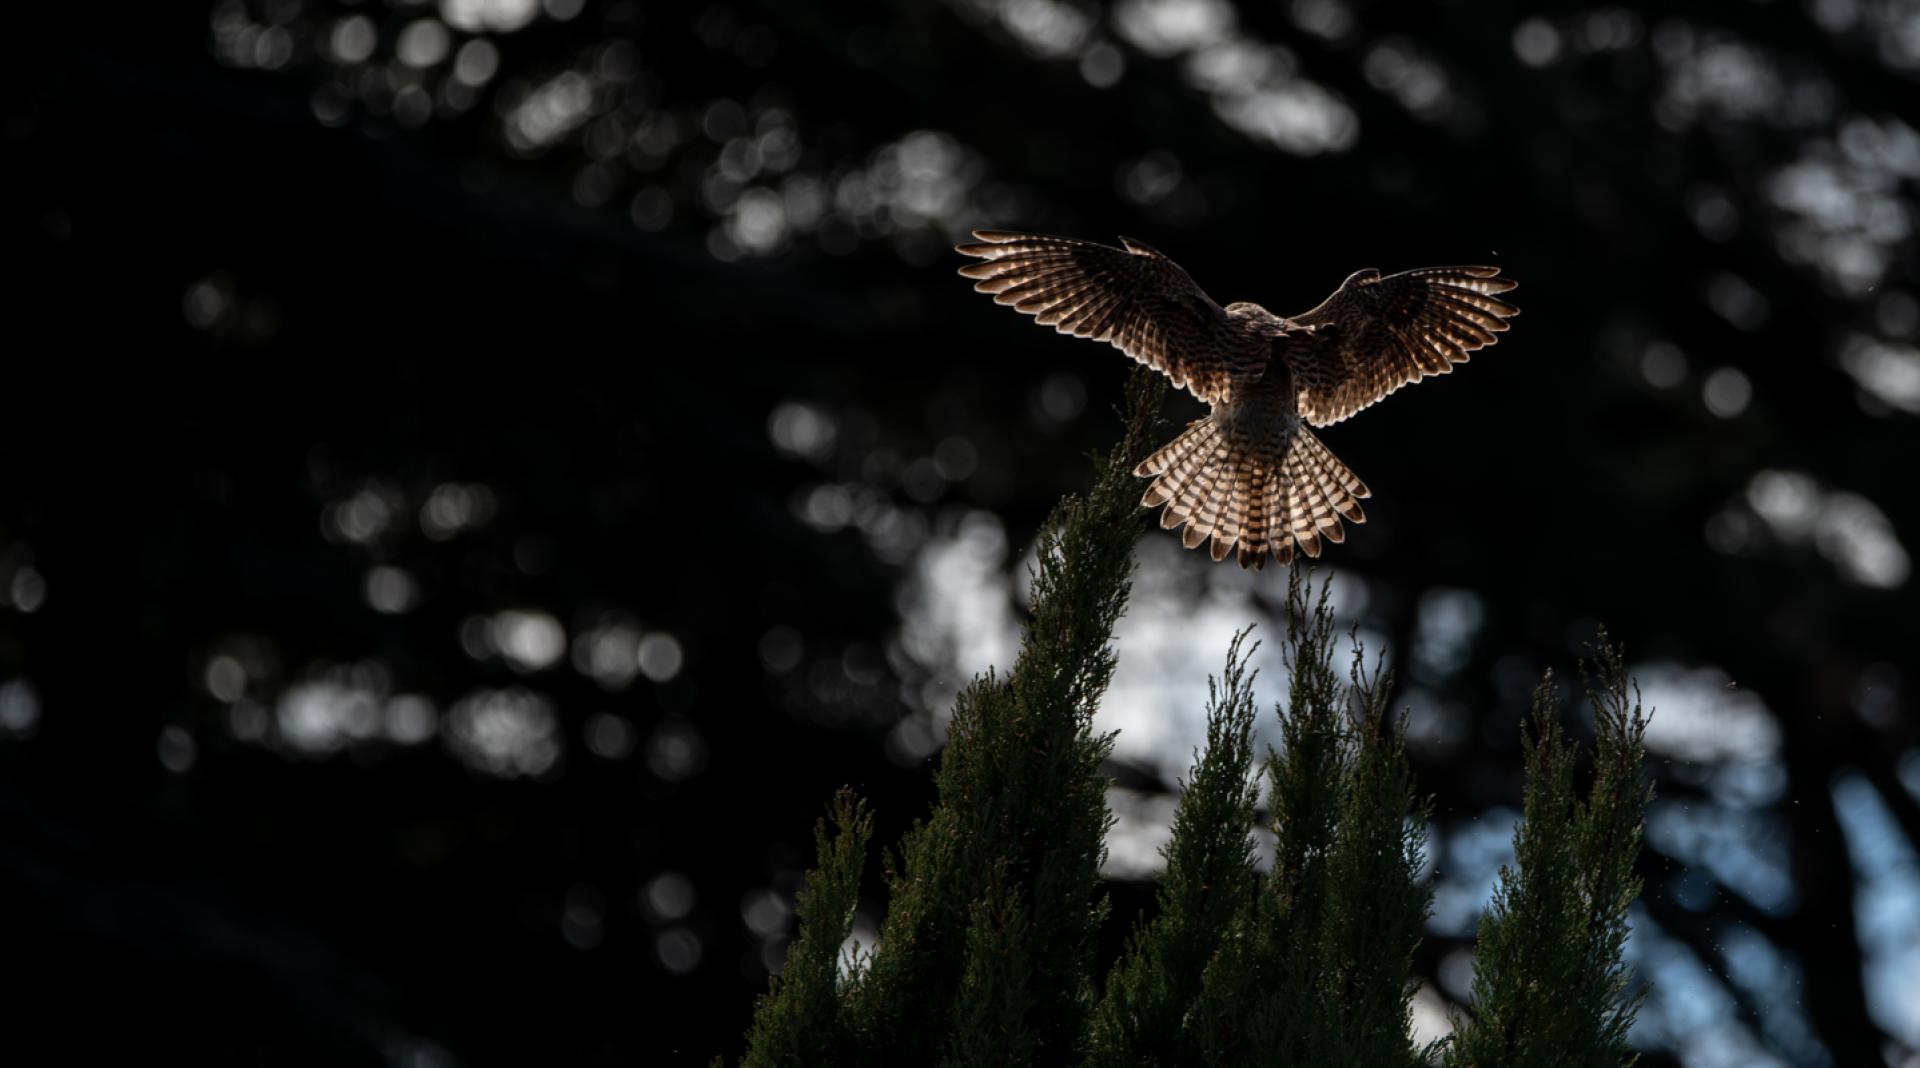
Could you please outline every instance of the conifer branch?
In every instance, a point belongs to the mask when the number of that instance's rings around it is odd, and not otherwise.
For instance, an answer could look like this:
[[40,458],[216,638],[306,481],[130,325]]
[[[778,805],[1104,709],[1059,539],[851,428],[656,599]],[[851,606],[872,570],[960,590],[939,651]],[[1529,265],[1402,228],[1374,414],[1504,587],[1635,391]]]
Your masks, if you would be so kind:
[[833,1053],[846,1045],[846,1029],[836,988],[841,948],[849,934],[873,821],[870,810],[846,787],[834,799],[829,816],[816,823],[815,846],[819,864],[795,899],[801,934],[790,949],[782,974],[772,979],[769,992],[759,1000],[749,1034],[746,1066],[794,1066],[828,1063]]
[[1251,837],[1257,794],[1251,779],[1255,709],[1248,661],[1259,646],[1244,647],[1250,628],[1236,634],[1229,646],[1226,668],[1218,681],[1209,678],[1207,745],[1192,767],[1174,817],[1172,838],[1162,851],[1168,863],[1157,897],[1157,915],[1135,930],[1122,959],[1112,971],[1094,1022],[1089,1066],[1188,1065],[1199,1060],[1198,1037],[1189,1025],[1189,1011],[1200,994],[1204,971],[1231,924],[1251,905],[1256,880]]
[[1457,1030],[1445,1061],[1450,1066],[1496,1065],[1532,1068],[1620,1066],[1635,1060],[1626,1040],[1639,1000],[1626,994],[1627,977],[1623,960],[1628,908],[1640,889],[1634,870],[1650,791],[1640,774],[1646,716],[1625,671],[1622,650],[1606,643],[1604,633],[1589,665],[1581,665],[1596,728],[1595,778],[1586,799],[1576,799],[1572,784],[1576,753],[1560,726],[1560,700],[1550,672],[1535,693],[1533,714],[1522,735],[1527,775],[1523,818],[1515,833],[1515,864],[1501,871],[1493,902],[1481,921],[1474,984],[1474,1017]]
[[[1067,1063],[1082,1052],[1099,928],[1107,906],[1097,898],[1104,835],[1110,824],[1100,766],[1111,749],[1111,736],[1094,734],[1092,719],[1115,666],[1110,634],[1131,593],[1132,547],[1142,526],[1133,471],[1152,445],[1165,386],[1160,376],[1141,369],[1129,379],[1126,435],[1105,460],[1089,495],[1063,499],[1039,532],[1030,617],[1012,671],[979,677],[958,699],[937,781],[939,799],[928,821],[910,831],[887,877],[890,907],[870,969],[851,994],[857,1041],[870,1063],[930,1063],[939,1058],[970,1060],[989,1036],[999,1049],[1028,1049],[1034,1063]],[[1019,956],[1027,970],[1016,985],[1007,971],[1015,957],[1004,941],[1009,930],[1024,931]],[[991,990],[992,1036],[980,1034],[982,1006],[967,997]]]
[[1366,675],[1361,649],[1344,682],[1334,666],[1335,625],[1325,582],[1317,592],[1297,570],[1290,579],[1284,659],[1290,668],[1289,704],[1281,713],[1282,749],[1267,758],[1276,846],[1273,874],[1222,937],[1222,949],[1207,969],[1195,1015],[1204,1061],[1225,1064],[1407,1064],[1414,1057],[1408,1027],[1407,970],[1427,912],[1430,892],[1416,880],[1424,833],[1424,803],[1416,805],[1398,731],[1385,729],[1387,682],[1381,669]]

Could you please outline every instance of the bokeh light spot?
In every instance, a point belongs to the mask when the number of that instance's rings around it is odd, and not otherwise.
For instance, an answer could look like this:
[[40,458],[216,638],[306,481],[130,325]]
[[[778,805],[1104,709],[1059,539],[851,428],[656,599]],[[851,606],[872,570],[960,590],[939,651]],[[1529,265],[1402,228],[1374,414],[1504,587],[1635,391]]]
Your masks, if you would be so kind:
[[450,37],[445,26],[436,19],[427,18],[417,20],[407,25],[401,32],[396,43],[396,54],[403,64],[416,68],[427,68],[437,65],[447,57],[451,44]]
[[597,756],[610,760],[621,760],[630,755],[636,746],[636,733],[631,724],[621,717],[607,713],[599,713],[589,719],[584,728],[584,738],[589,750]]
[[24,614],[31,614],[39,610],[45,603],[48,592],[48,585],[43,575],[32,566],[22,566],[13,573],[7,592],[7,599],[15,609]]
[[1744,373],[1734,367],[1722,367],[1712,372],[1702,384],[1702,399],[1709,411],[1717,417],[1724,419],[1736,418],[1746,410],[1752,398],[1752,389],[1750,381]]
[[639,671],[638,654],[641,633],[630,621],[612,620],[595,625],[584,631],[573,641],[572,662],[580,673],[592,678],[603,688],[611,691],[625,688]]
[[1098,41],[1087,47],[1080,57],[1079,70],[1083,79],[1094,88],[1105,89],[1116,85],[1125,74],[1125,57],[1114,44],[1106,41]]
[[395,696],[386,703],[384,713],[386,735],[394,742],[401,745],[413,745],[427,741],[436,733],[437,717],[433,703],[419,695],[404,694]]
[[1683,384],[1687,371],[1686,357],[1678,347],[1666,341],[1657,341],[1648,345],[1641,354],[1640,369],[1642,376],[1648,384],[1658,389],[1671,389]]
[[697,904],[697,895],[693,882],[685,875],[676,871],[666,871],[649,880],[643,889],[640,902],[643,911],[651,921],[666,923],[682,919],[689,915]]
[[1512,45],[1515,56],[1526,66],[1540,68],[1552,64],[1560,55],[1562,44],[1560,34],[1549,22],[1541,18],[1530,18],[1521,22],[1515,29],[1512,36]]
[[680,642],[670,634],[655,631],[644,636],[637,645],[636,660],[639,669],[651,682],[662,683],[669,681],[678,675],[682,667],[684,658]]
[[838,434],[837,422],[831,414],[819,406],[797,401],[788,401],[777,405],[768,418],[768,434],[775,447],[785,454],[820,462],[830,457]]
[[182,774],[193,768],[197,755],[197,747],[191,735],[179,726],[169,726],[160,733],[156,746],[159,761],[166,770],[175,774]]
[[343,65],[355,65],[365,62],[373,53],[377,45],[377,31],[371,20],[363,15],[355,14],[339,20],[334,23],[328,39],[333,58]]
[[418,587],[411,574],[401,568],[383,565],[370,569],[365,580],[365,596],[368,603],[375,611],[384,614],[399,614],[410,610],[418,601]]
[[231,656],[223,654],[213,657],[208,661],[204,674],[204,683],[208,693],[217,700],[229,703],[240,700],[245,694],[247,675],[244,667],[239,660]]
[[648,742],[646,758],[648,769],[664,782],[680,782],[694,777],[705,769],[708,753],[706,740],[688,719],[677,715],[664,716],[656,726]]
[[765,632],[759,643],[760,660],[767,671],[776,674],[785,674],[798,666],[804,651],[803,640],[798,631],[786,626],[776,626]]
[[449,25],[469,33],[485,32],[510,33],[525,27],[539,14],[540,7],[539,0],[441,0],[440,7],[441,16]]
[[30,736],[36,729],[42,716],[41,703],[37,692],[31,684],[23,679],[13,679],[0,684],[0,732],[16,737]]
[[563,938],[574,948],[585,950],[598,946],[604,937],[605,897],[597,887],[587,883],[576,883],[568,889],[561,914],[561,929]]
[[542,670],[554,664],[566,652],[566,636],[560,623],[547,613],[531,610],[511,609],[496,614],[491,622],[492,645],[513,669],[524,673]]
[[234,737],[243,741],[258,742],[266,738],[272,720],[265,708],[253,701],[241,700],[233,703],[228,710],[228,728]]
[[705,950],[702,941],[694,932],[684,927],[674,927],[660,933],[655,940],[656,956],[662,967],[674,974],[687,974],[699,967]]
[[497,48],[489,41],[483,38],[475,38],[462,45],[455,57],[454,76],[460,83],[470,87],[478,87],[491,80],[498,71],[499,55]]
[[500,777],[540,776],[555,767],[562,749],[558,721],[550,701],[525,689],[478,690],[461,699],[448,711],[444,736],[451,751],[470,767]]
[[751,932],[760,938],[771,938],[785,933],[794,910],[788,899],[772,886],[749,892],[743,896],[741,910],[742,921]]

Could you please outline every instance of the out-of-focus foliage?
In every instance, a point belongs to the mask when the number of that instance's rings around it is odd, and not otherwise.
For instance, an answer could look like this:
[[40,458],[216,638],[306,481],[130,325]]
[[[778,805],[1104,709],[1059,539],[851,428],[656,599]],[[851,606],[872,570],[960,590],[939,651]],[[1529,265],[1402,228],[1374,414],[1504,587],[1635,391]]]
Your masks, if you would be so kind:
[[[958,681],[1012,654],[1027,545],[1044,511],[1077,477],[1124,377],[1113,353],[1034,330],[967,292],[942,250],[975,223],[1141,238],[1177,257],[1215,297],[1306,309],[1355,268],[1491,261],[1519,280],[1523,315],[1498,349],[1330,431],[1329,443],[1374,490],[1369,523],[1339,548],[1335,609],[1393,657],[1417,780],[1433,790],[1434,909],[1417,959],[1416,1022],[1470,997],[1471,939],[1521,800],[1513,743],[1535,679],[1609,622],[1647,690],[1653,802],[1628,957],[1657,982],[1631,1038],[1656,1063],[1902,1064],[1920,1050],[1920,802],[1912,652],[1920,321],[1914,235],[1920,60],[1908,1],[1566,5],[1550,11],[1310,0],[968,0],[914,5],[522,0],[223,0],[98,11],[48,5],[22,14],[1,117],[0,228],[14,262],[0,420],[0,905],[34,922],[11,947],[51,1004],[114,1003],[129,1026],[61,1034],[253,1060],[591,1061],[731,1046],[785,949],[818,799],[843,782],[874,801],[880,841],[921,802]],[[1143,905],[1219,649],[1277,590],[1148,538],[1110,698],[1115,928]],[[853,928],[870,945],[878,915],[863,903]]]

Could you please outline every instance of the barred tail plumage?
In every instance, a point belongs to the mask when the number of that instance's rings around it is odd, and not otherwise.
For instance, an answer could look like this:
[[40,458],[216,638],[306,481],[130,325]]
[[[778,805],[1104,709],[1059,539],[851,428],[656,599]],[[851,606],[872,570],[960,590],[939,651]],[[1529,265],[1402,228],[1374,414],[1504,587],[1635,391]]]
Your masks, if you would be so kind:
[[1186,524],[1181,541],[1190,549],[1210,540],[1211,558],[1222,561],[1232,551],[1243,568],[1261,569],[1270,555],[1284,565],[1292,562],[1295,551],[1317,558],[1323,542],[1344,542],[1343,520],[1357,524],[1366,521],[1359,500],[1371,496],[1366,486],[1301,423],[1291,420],[1225,427],[1210,417],[1198,421],[1139,465],[1134,474],[1155,479],[1140,502],[1148,508],[1163,506],[1160,524],[1169,530]]

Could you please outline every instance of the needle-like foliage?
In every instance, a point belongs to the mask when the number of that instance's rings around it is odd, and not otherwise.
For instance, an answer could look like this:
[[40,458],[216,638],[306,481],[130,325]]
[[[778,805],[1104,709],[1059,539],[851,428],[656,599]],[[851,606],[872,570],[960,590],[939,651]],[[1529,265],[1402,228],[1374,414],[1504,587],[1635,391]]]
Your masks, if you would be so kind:
[[1317,600],[1297,572],[1289,587],[1286,657],[1291,672],[1289,704],[1281,713],[1282,749],[1267,758],[1275,848],[1274,867],[1250,902],[1226,927],[1192,1012],[1202,1062],[1212,1064],[1327,1064],[1406,1065],[1415,1059],[1408,1021],[1410,959],[1427,913],[1430,891],[1418,881],[1426,808],[1415,796],[1396,727],[1386,721],[1387,682],[1379,672],[1367,675],[1359,648],[1344,680],[1334,666],[1335,629],[1324,585]]
[[1527,776],[1523,817],[1515,835],[1515,865],[1502,871],[1492,905],[1481,921],[1474,984],[1474,1018],[1459,1028],[1446,1060],[1454,1068],[1495,1065],[1517,1068],[1598,1068],[1628,1064],[1634,1059],[1626,1040],[1639,999],[1629,995],[1622,955],[1627,933],[1627,910],[1641,889],[1633,870],[1651,792],[1641,773],[1646,716],[1625,670],[1622,651],[1602,636],[1591,666],[1583,665],[1582,675],[1595,723],[1594,781],[1585,801],[1577,798],[1572,784],[1577,754],[1560,726],[1561,703],[1551,675],[1535,691],[1531,724],[1522,727]]
[[872,831],[872,816],[850,790],[842,789],[834,800],[830,818],[835,833],[828,834],[828,818],[816,824],[815,839],[819,865],[797,897],[796,908],[801,934],[789,951],[784,971],[773,979],[768,993],[761,997],[748,1038],[747,1065],[788,1066],[826,1063],[847,1049],[847,1026],[836,981],[841,948],[849,933],[857,901],[867,842]]
[[1058,505],[1040,531],[1029,621],[1012,672],[981,676],[958,697],[937,779],[938,798],[930,818],[910,831],[886,873],[889,907],[876,953],[851,990],[850,1019],[868,1064],[1066,1064],[1079,1057],[1092,990],[1094,955],[1107,905],[1098,895],[1108,815],[1101,766],[1111,749],[1111,736],[1094,732],[1093,717],[1117,662],[1108,642],[1130,594],[1133,543],[1142,525],[1132,470],[1153,444],[1164,387],[1156,376],[1139,371],[1130,382],[1127,436],[1105,461],[1091,493]]
[[[1109,816],[1101,767],[1112,746],[1092,721],[1117,662],[1109,640],[1129,595],[1133,544],[1141,526],[1132,469],[1155,440],[1162,386],[1144,371],[1130,382],[1127,438],[1105,459],[1091,494],[1061,502],[1041,531],[1025,638],[1011,672],[979,676],[957,699],[930,816],[910,829],[883,868],[888,909],[874,948],[844,957],[872,819],[844,790],[816,834],[819,865],[797,903],[801,930],[784,972],[761,1001],[748,1039],[748,1065],[1343,1065],[1408,1067],[1443,1055],[1411,1039],[1409,970],[1431,899],[1420,875],[1428,803],[1416,793],[1388,703],[1389,681],[1355,646],[1350,669],[1338,671],[1328,585],[1290,576],[1283,655],[1290,673],[1279,746],[1255,773],[1252,649],[1243,630],[1230,644],[1224,675],[1210,685],[1207,744],[1191,768],[1176,814],[1156,910],[1133,931],[1102,992],[1095,990],[1096,950],[1107,907],[1098,890]],[[1638,773],[1644,718],[1629,701],[1618,651],[1604,647],[1592,695],[1601,742],[1596,784],[1588,803],[1571,800],[1572,759],[1547,685],[1525,738],[1529,781],[1516,870],[1507,873],[1483,930],[1477,1016],[1443,1054],[1450,1065],[1619,1065],[1632,1012],[1621,955],[1646,792]],[[1259,873],[1253,836],[1261,777],[1269,800],[1274,856],[1271,872]]]
[[1258,646],[1245,648],[1246,630],[1232,640],[1223,677],[1209,682],[1207,746],[1191,769],[1175,814],[1173,835],[1163,851],[1168,865],[1158,893],[1156,917],[1135,931],[1119,964],[1114,968],[1094,1020],[1090,1065],[1173,1065],[1195,1063],[1200,1049],[1191,1013],[1201,990],[1204,971],[1219,949],[1221,937],[1251,906],[1256,883],[1254,851],[1250,836],[1258,794],[1253,784],[1255,704],[1246,660]]

